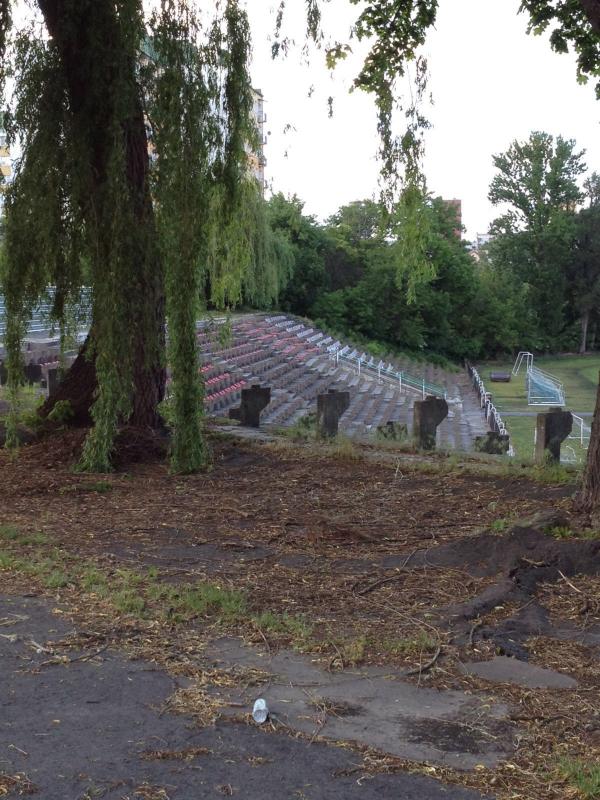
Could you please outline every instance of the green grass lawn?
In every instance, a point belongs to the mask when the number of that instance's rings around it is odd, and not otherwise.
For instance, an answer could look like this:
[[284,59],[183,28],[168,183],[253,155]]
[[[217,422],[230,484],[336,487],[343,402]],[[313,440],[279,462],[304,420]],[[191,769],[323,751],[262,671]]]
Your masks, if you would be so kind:
[[[20,407],[22,411],[33,411],[42,403],[42,390],[37,386],[30,387],[26,385],[21,387],[20,396]],[[0,386],[0,400],[7,402],[9,402],[10,399],[8,390],[6,386]]]
[[[489,376],[492,371],[511,371],[514,362],[495,362],[481,365],[478,369],[488,391],[492,393],[494,403],[502,416],[511,436],[512,443],[518,457],[531,458],[533,454],[534,442],[535,416],[527,417],[511,417],[509,412],[529,412],[533,414],[547,409],[547,407],[528,406],[525,385],[525,366],[522,366],[518,376],[512,376],[510,383],[492,383]],[[576,414],[589,413],[594,411],[600,364],[600,354],[586,356],[571,355],[536,358],[534,364],[557,378],[563,383],[566,397],[566,408]],[[574,438],[567,443],[573,447],[577,458],[583,460],[586,452]],[[586,424],[591,426],[591,417],[584,417]]]

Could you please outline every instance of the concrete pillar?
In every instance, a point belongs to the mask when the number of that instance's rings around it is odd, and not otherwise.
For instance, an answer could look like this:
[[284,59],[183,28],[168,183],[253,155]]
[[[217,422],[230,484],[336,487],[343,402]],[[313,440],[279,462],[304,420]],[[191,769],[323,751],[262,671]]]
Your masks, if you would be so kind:
[[48,394],[51,395],[59,385],[60,381],[59,368],[52,368],[47,371],[48,390]]
[[446,400],[438,397],[430,396],[423,400],[414,402],[413,428],[413,437],[418,448],[425,450],[435,450],[437,426],[448,416],[448,406]]
[[571,434],[573,423],[573,418],[570,411],[565,411],[560,408],[553,408],[547,412],[538,414],[536,428],[535,463],[541,465],[548,463],[560,463],[560,457],[561,443]]
[[330,390],[325,394],[318,395],[317,400],[317,435],[321,438],[334,438],[338,432],[339,419],[349,406],[350,402],[350,396],[349,392]]
[[260,412],[270,403],[271,397],[271,389],[268,387],[262,387],[259,385],[253,385],[249,388],[241,390],[241,402],[240,406],[229,410],[229,418],[239,420],[242,426],[260,428]]

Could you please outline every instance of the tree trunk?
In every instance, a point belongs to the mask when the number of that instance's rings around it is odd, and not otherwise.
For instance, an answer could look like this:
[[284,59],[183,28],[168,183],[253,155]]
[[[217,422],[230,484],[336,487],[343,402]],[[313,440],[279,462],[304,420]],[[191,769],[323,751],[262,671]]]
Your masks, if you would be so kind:
[[580,4],[590,23],[595,33],[600,35],[600,5],[599,0],[580,0]]
[[46,417],[52,410],[58,401],[69,401],[74,414],[68,423],[75,426],[89,426],[93,423],[90,414],[90,409],[93,402],[97,385],[96,374],[93,360],[88,355],[89,337],[82,347],[75,361],[59,385],[40,408],[39,413],[42,417]]
[[583,511],[598,515],[600,511],[600,374],[598,390],[587,459],[587,464],[584,476],[582,488],[576,499],[576,506]]
[[[132,33],[118,16],[115,3],[110,0],[78,0],[72,3],[61,0],[37,0],[51,37],[58,49],[66,83],[74,133],[82,154],[81,175],[85,187],[79,196],[88,232],[93,230],[96,240],[92,243],[98,253],[104,253],[103,231],[108,231],[114,210],[106,190],[114,148],[114,123],[116,119],[122,131],[129,210],[134,221],[128,246],[127,286],[123,288],[128,319],[121,335],[128,337],[133,355],[133,387],[131,424],[156,428],[160,422],[157,406],[164,396],[166,373],[164,365],[165,323],[164,277],[157,249],[155,222],[150,191],[148,144],[141,92],[137,78],[137,50],[128,39]],[[47,414],[57,400],[69,400],[74,407],[76,420],[91,422],[90,410],[97,384],[94,362],[81,352],[45,408]]]
[[587,339],[588,327],[589,323],[590,311],[586,310],[582,315],[581,320],[581,331],[582,335],[579,353],[581,354],[585,354],[587,350]]

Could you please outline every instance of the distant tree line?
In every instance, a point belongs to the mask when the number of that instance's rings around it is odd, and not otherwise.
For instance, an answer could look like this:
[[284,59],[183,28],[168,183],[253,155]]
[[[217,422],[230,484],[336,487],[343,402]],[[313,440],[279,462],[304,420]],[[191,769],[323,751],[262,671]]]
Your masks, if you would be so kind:
[[430,266],[427,278],[411,284],[411,272],[404,264],[404,222],[401,211],[388,212],[374,200],[356,201],[344,206],[322,225],[304,211],[301,199],[275,194],[267,204],[275,252],[285,265],[289,279],[279,298],[280,309],[312,318],[329,328],[386,350],[393,349],[423,355],[437,354],[453,360],[490,358],[524,348],[539,352],[595,348],[600,338],[600,177],[594,172],[581,190],[578,183],[586,168],[574,141],[535,132],[525,143],[513,142],[506,152],[493,158],[497,171],[490,188],[490,200],[504,212],[492,225],[493,240],[477,253],[469,252],[469,245],[457,235],[456,210],[439,198],[428,197],[424,207],[426,240],[425,256]]

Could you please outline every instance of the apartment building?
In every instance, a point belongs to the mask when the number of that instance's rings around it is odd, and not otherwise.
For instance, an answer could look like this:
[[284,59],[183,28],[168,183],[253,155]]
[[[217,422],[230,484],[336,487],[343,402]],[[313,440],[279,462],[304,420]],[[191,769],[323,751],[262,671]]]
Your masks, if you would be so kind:
[[[257,129],[257,142],[255,148],[247,148],[249,169],[256,179],[263,194],[265,186],[265,175],[266,159],[264,153],[264,147],[267,142],[265,131],[266,116],[264,112],[264,98],[261,90],[252,89],[253,101],[253,113]],[[143,65],[149,62],[158,62],[158,56],[151,37],[147,36],[143,41],[140,50],[140,63]],[[152,160],[156,159],[156,153],[151,138],[151,130],[148,124],[149,142],[149,153]]]
[[1,126],[1,119],[0,121],[0,173],[1,177],[0,184],[0,217],[3,213],[4,199],[4,194],[6,183],[10,181],[12,177],[12,162],[10,156],[10,151],[8,146],[6,132]]
[[444,201],[449,209],[453,211],[456,217],[456,225],[454,232],[457,238],[462,239],[462,200],[455,198],[451,199],[444,200]]
[[253,112],[257,127],[258,137],[258,141],[256,149],[248,153],[250,167],[263,192],[265,188],[265,168],[267,163],[264,153],[264,148],[267,143],[267,138],[265,134],[265,125],[267,118],[264,109],[264,98],[262,92],[257,89],[253,89]]

